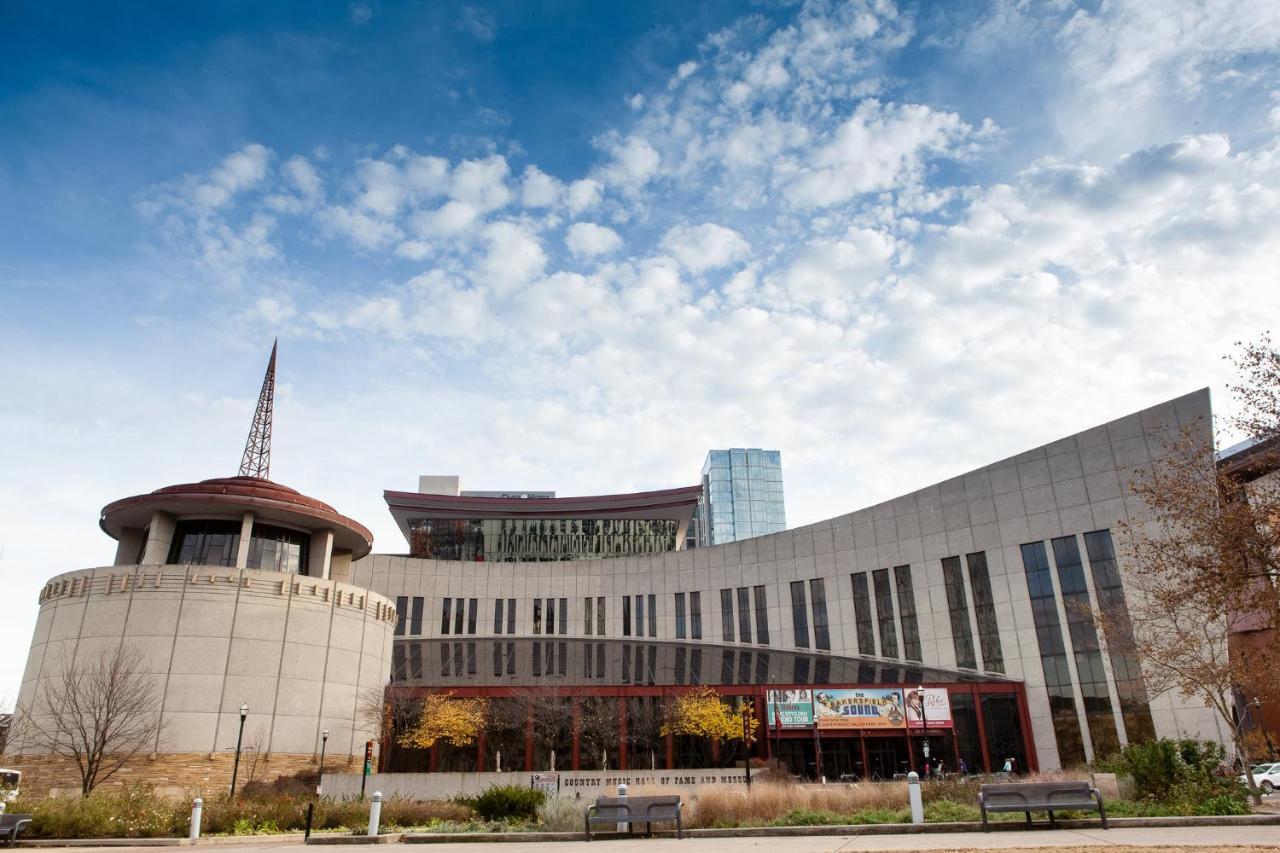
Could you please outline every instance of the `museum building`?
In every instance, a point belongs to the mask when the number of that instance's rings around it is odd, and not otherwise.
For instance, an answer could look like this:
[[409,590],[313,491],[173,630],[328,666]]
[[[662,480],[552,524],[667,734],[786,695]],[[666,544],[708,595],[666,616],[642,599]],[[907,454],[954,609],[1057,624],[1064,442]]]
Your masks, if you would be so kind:
[[[314,769],[324,743],[329,769],[357,766],[367,741],[376,741],[381,769],[407,772],[718,767],[742,758],[732,747],[661,734],[665,710],[674,695],[707,684],[758,721],[754,757],[775,758],[805,776],[885,777],[941,760],[950,770],[1050,769],[1087,762],[1152,736],[1197,736],[1229,742],[1212,712],[1193,700],[1147,693],[1136,662],[1108,646],[1091,613],[1125,610],[1125,571],[1116,540],[1119,523],[1141,521],[1145,510],[1127,486],[1181,428],[1212,438],[1208,390],[1197,391],[870,507],[806,526],[709,547],[683,548],[702,487],[589,497],[489,497],[389,491],[383,495],[408,544],[408,554],[374,554],[369,531],[324,503],[269,481],[274,350],[239,476],[171,487],[108,504],[99,523],[118,543],[114,565],[59,573],[45,587],[16,713],[39,717],[43,689],[77,659],[94,659],[128,643],[144,652],[166,723],[146,758],[117,777],[185,787],[225,785],[241,719],[269,777]],[[397,739],[422,695],[488,696],[494,719],[475,745],[415,750]],[[66,785],[69,768],[20,733],[10,750],[41,785]],[[385,689],[392,725],[361,708]]]

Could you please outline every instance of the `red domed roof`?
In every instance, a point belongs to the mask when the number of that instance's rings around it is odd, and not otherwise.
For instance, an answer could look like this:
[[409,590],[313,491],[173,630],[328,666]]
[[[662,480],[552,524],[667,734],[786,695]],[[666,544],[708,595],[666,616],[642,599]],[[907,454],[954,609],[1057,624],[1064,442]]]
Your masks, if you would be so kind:
[[146,527],[152,512],[159,510],[180,517],[234,516],[251,510],[260,518],[311,531],[326,528],[334,529],[335,547],[350,550],[356,560],[372,550],[372,533],[361,524],[339,513],[330,505],[265,478],[239,477],[217,478],[165,487],[146,494],[125,498],[108,504],[101,512],[100,527],[109,535],[117,539],[124,527]]

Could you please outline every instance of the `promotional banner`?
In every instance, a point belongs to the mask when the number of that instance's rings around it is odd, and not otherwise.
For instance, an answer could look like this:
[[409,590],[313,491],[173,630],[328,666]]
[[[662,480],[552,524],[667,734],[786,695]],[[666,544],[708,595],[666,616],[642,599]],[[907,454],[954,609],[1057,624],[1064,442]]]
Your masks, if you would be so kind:
[[902,691],[897,689],[828,689],[814,691],[814,703],[816,722],[818,729],[900,729],[905,727],[906,723]]
[[923,710],[921,706],[921,698],[915,690],[906,690],[906,714],[907,726],[911,729],[923,729],[927,725],[928,729],[951,729],[953,725],[948,691],[944,688],[925,688],[923,698]]
[[767,711],[766,728],[773,730],[780,725],[782,729],[801,728],[809,728],[813,726],[813,692],[808,689],[777,689],[767,691]]

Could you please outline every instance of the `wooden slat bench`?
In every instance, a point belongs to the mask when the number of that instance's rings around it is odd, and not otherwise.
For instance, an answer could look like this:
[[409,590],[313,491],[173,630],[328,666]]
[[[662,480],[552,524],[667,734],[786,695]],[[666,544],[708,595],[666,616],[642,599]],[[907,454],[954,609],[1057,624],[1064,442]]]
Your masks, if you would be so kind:
[[13,846],[17,840],[17,836],[32,823],[32,814],[0,814],[0,835],[5,838],[6,846]]
[[1097,811],[1100,815],[1102,827],[1107,829],[1107,820],[1103,800],[1097,789],[1083,781],[1062,781],[1058,782],[1038,782],[985,784],[981,785],[978,799],[984,831],[989,832],[988,813],[1007,812],[1025,812],[1028,829],[1032,826],[1031,811],[1047,811],[1051,827],[1055,826],[1055,812],[1068,811]]
[[585,818],[586,841],[592,840],[592,826],[627,824],[629,835],[637,824],[645,824],[648,836],[652,836],[652,823],[675,822],[678,839],[682,837],[681,809],[682,803],[678,794],[657,796],[600,797],[588,808]]

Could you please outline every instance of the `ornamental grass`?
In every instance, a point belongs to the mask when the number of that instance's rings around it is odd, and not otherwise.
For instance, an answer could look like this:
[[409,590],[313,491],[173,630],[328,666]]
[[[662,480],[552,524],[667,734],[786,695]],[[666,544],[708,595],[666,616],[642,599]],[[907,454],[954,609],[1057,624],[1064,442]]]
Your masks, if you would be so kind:
[[823,823],[832,821],[832,815],[848,819],[843,822],[853,823],[859,813],[875,812],[880,816],[895,816],[908,805],[906,782],[870,782],[850,785],[816,787],[803,785],[775,784],[756,784],[748,791],[742,787],[716,786],[701,790],[694,801],[689,823],[693,827],[725,827],[769,824],[779,821],[795,813],[823,816]]

